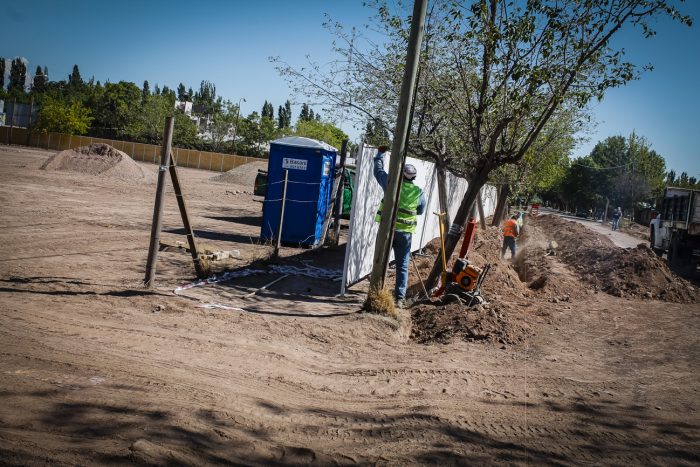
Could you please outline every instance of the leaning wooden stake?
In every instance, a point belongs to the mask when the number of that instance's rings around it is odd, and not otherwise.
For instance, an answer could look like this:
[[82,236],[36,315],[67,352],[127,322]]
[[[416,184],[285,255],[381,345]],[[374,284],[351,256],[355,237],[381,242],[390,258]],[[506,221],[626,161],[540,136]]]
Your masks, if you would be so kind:
[[188,214],[177,171],[175,160],[171,155],[171,162],[169,169],[179,209],[183,223],[196,273],[198,277],[203,277],[205,272],[200,260],[197,249],[194,234],[190,223]]
[[285,170],[285,174],[284,178],[282,195],[280,213],[276,243],[274,251],[274,257],[279,257],[279,252],[281,245],[281,240],[282,234],[285,205],[287,188],[288,178],[288,170]]
[[166,172],[170,163],[170,154],[172,142],[172,137],[174,121],[174,117],[167,117],[164,132],[163,144],[161,156],[161,163],[159,168],[156,195],[153,216],[151,234],[144,285],[149,288],[153,286],[160,234],[162,226],[163,200],[165,190],[166,178]]

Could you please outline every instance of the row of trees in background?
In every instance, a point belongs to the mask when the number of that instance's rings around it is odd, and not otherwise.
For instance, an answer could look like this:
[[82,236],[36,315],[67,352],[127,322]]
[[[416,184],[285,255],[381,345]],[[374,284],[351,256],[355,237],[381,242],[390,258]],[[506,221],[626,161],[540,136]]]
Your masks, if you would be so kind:
[[[246,116],[240,114],[240,103],[234,103],[218,95],[214,83],[202,81],[196,91],[181,83],[174,89],[156,84],[152,89],[148,80],[140,87],[131,82],[105,83],[91,79],[84,81],[76,64],[66,80],[49,80],[47,68],[37,67],[28,90],[25,85],[27,74],[25,62],[18,58],[12,61],[9,81],[5,89],[4,74],[5,60],[0,57],[0,99],[29,104],[39,108],[36,129],[156,144],[161,141],[166,116],[175,115],[173,141],[176,146],[255,156],[264,156],[269,141],[285,135],[298,135],[322,140],[338,148],[347,136],[330,121],[325,120],[305,102],[294,126],[292,122],[292,106],[289,100],[278,107],[276,117],[273,104],[266,100],[260,113],[253,112]],[[186,103],[176,107],[176,102],[191,103],[191,114]]]

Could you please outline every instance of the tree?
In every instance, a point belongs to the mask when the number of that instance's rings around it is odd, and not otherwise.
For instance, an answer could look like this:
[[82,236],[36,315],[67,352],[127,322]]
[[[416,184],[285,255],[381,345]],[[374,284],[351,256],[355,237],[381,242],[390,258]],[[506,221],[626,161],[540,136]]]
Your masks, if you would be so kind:
[[175,122],[173,132],[173,144],[183,147],[188,147],[196,142],[196,126],[189,118],[180,111],[176,111],[171,103],[173,95],[160,95],[152,94],[147,97],[143,105],[128,123],[124,131],[127,135],[139,141],[154,144],[161,144],[166,117],[175,115]]
[[214,115],[212,123],[209,130],[213,151],[220,151],[226,140],[233,138],[236,124],[239,116],[239,107],[227,100],[223,102],[221,111]]
[[103,88],[95,103],[93,129],[98,134],[113,137],[119,137],[123,135],[126,129],[136,118],[141,108],[142,94],[142,90],[133,83],[121,81],[118,83],[106,83]]
[[299,117],[298,118],[299,121],[309,121],[310,119],[310,110],[308,104],[304,103],[302,106]]
[[38,116],[37,127],[44,132],[55,132],[79,135],[85,134],[90,126],[92,119],[89,110],[82,105],[79,101],[75,100],[71,102],[58,100],[45,95]]
[[5,59],[4,57],[0,57],[0,91],[4,91],[4,87],[5,83],[4,81],[5,69]]
[[50,77],[49,78],[48,67],[45,65],[43,69],[43,73],[47,81],[48,81]]
[[178,87],[177,88],[177,100],[181,102],[187,101],[189,96],[188,95],[185,87],[183,83],[179,83]]
[[[647,38],[654,35],[649,22],[665,15],[687,24],[692,22],[664,0],[622,0],[608,3],[574,0],[532,0],[525,3],[502,0],[476,0],[472,2],[436,3],[427,18],[420,76],[415,103],[415,120],[410,143],[411,151],[467,178],[471,182],[453,222],[460,228],[450,229],[446,243],[446,255],[451,255],[460,238],[460,231],[479,191],[494,170],[505,165],[519,163],[532,147],[549,120],[566,106],[584,107],[611,87],[620,86],[639,76],[639,68],[624,60],[624,50],[614,50],[609,40],[625,26],[639,27]],[[380,115],[396,115],[400,74],[409,24],[406,11],[393,12],[387,3],[376,2],[378,29],[388,31],[388,42],[360,49],[356,29],[348,35],[339,24],[329,24],[340,38],[335,42],[340,59],[332,63],[333,70],[322,69],[316,64],[297,70],[278,61],[278,70],[289,79],[294,90],[338,109],[355,108],[373,119]],[[427,282],[433,286],[441,269],[437,260]],[[387,126],[393,127],[393,119],[387,119]]]
[[201,108],[200,114],[204,116],[212,116],[221,110],[222,102],[222,98],[216,96],[216,86],[212,83],[208,81],[202,81],[200,84],[200,90],[196,92],[193,98],[193,103]]
[[648,140],[633,133],[627,138],[620,136],[615,136],[607,138],[596,145],[591,153],[591,159],[597,169],[597,181],[596,186],[592,188],[615,204],[620,205],[629,205],[660,194],[664,187],[665,165],[664,158],[651,149]]
[[26,75],[26,65],[19,57],[12,60],[11,64],[8,89],[8,94],[16,96],[23,95],[25,91]]
[[331,123],[326,123],[318,121],[314,119],[315,120],[301,120],[297,122],[295,135],[302,136],[322,141],[338,149],[340,149],[344,140],[348,139],[348,136],[341,130]]
[[274,109],[273,105],[266,100],[265,101],[262,110],[261,116],[269,118],[269,119],[274,121]]
[[84,83],[81,77],[81,75],[77,64],[75,64],[70,75],[69,74],[68,82],[71,88],[77,89],[81,88]]
[[390,135],[388,131],[380,121],[376,119],[369,118],[366,123],[365,127],[365,131],[362,138],[364,142],[373,146],[378,147],[384,145],[389,145],[391,135]]
[[147,99],[150,94],[150,88],[148,80],[144,80],[142,90],[142,102],[145,103]]
[[284,107],[280,106],[278,110],[278,129],[291,128],[291,120],[292,116],[291,109],[291,104],[288,99],[285,103]]
[[37,66],[34,78],[33,79],[32,89],[34,92],[41,93],[45,92],[46,88],[47,79],[42,70],[40,66]]

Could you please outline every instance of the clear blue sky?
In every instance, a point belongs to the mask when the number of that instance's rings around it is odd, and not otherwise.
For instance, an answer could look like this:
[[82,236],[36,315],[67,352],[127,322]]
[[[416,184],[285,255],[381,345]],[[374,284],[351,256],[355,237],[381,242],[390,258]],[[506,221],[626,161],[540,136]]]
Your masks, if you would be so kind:
[[[51,80],[66,79],[74,64],[78,64],[83,77],[103,81],[132,81],[140,85],[147,79],[152,87],[157,84],[175,88],[180,81],[196,90],[201,80],[214,81],[219,95],[236,103],[243,97],[242,114],[260,111],[264,100],[271,101],[276,108],[292,95],[267,58],[276,55],[293,64],[302,64],[307,54],[319,62],[329,61],[332,37],[321,25],[327,13],[347,24],[362,25],[370,13],[360,0],[228,0],[191,2],[171,1],[26,0],[22,2],[0,0],[0,17],[4,18],[0,55],[9,58],[21,55],[29,60],[29,71],[33,73],[37,65],[48,66]],[[691,28],[665,21],[659,24],[657,37],[646,40],[639,34],[625,33],[617,39],[635,63],[652,63],[656,69],[623,88],[610,90],[603,101],[592,106],[593,115],[599,123],[590,136],[591,140],[576,149],[575,156],[588,154],[596,142],[613,135],[628,135],[633,131],[647,138],[654,149],[666,158],[668,168],[700,177],[700,87],[700,0],[689,0],[679,8],[694,17],[696,24]],[[348,134],[357,135],[348,122],[337,122]],[[295,106],[293,113],[297,116],[299,108]]]

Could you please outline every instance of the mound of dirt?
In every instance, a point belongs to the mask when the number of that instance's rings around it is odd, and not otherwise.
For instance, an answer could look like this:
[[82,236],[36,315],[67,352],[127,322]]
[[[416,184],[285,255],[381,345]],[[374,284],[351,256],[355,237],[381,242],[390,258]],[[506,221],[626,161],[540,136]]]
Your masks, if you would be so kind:
[[125,153],[116,149],[109,145],[100,143],[96,143],[86,146],[62,151],[50,157],[40,168],[44,170],[67,171],[91,175],[101,176],[129,181],[146,181],[150,182],[155,180],[155,174],[147,171]]
[[241,185],[246,187],[252,192],[255,180],[259,170],[267,170],[268,166],[268,160],[262,160],[241,165],[221,174],[210,178],[209,180],[214,182]]
[[595,288],[615,296],[645,299],[653,299],[681,303],[700,303],[700,289],[671,272],[664,261],[653,253],[645,244],[639,244],[635,249],[625,249],[615,246],[609,239],[602,237],[580,224],[560,219],[553,216],[543,216],[532,221],[553,237],[559,244],[560,258],[577,272],[581,279]]
[[455,339],[471,341],[479,341],[498,342],[504,344],[514,344],[522,341],[532,333],[526,322],[515,313],[511,313],[498,305],[490,304],[479,305],[469,308],[456,304],[442,305],[420,304],[411,308],[412,328],[410,338],[420,343],[448,343]]

